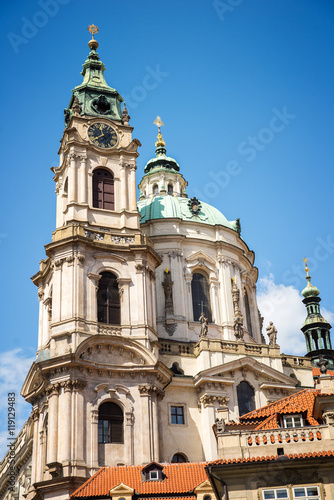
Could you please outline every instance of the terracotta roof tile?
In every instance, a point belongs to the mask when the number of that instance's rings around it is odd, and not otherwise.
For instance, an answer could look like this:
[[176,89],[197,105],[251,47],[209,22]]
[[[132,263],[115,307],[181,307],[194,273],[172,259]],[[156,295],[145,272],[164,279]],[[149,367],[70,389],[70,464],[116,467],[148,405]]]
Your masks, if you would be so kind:
[[72,494],[70,498],[83,498],[87,497],[108,496],[111,489],[122,483],[134,489],[136,496],[149,495],[168,495],[183,494],[188,497],[195,487],[208,479],[205,470],[207,462],[191,463],[182,463],[162,464],[165,477],[163,481],[143,481],[141,473],[144,466],[134,466],[106,467],[102,468]]
[[[260,462],[277,460],[279,455],[272,455],[270,456],[263,456],[247,458],[239,459],[227,459],[217,460],[209,463],[210,466],[215,465],[224,465],[238,463],[243,463]],[[334,456],[334,450],[328,450],[330,451],[311,452],[303,453],[299,453],[284,455],[285,458],[290,459],[318,458],[323,457]]]
[[[312,372],[313,376],[317,376],[321,375],[320,369],[316,367],[313,367]],[[332,370],[327,370],[326,374],[327,373],[329,375],[334,376],[334,371]]]
[[[297,414],[301,413],[305,414],[308,424],[313,425],[319,425],[319,423],[313,416],[313,410],[315,397],[320,394],[320,391],[315,389],[303,389],[303,390],[288,396],[263,407],[248,413],[240,417],[240,424],[244,425],[247,422],[256,422],[263,420],[257,425],[256,430],[273,428],[277,428],[277,420],[279,415],[293,413]],[[272,423],[273,427],[268,426]]]

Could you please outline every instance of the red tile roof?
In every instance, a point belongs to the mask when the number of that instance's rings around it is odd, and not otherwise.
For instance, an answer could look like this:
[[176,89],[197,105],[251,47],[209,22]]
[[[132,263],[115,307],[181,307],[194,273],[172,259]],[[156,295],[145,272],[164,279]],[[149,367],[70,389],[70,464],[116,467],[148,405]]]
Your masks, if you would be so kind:
[[182,499],[185,498],[193,500],[192,493],[195,487],[207,480],[205,469],[207,462],[200,462],[196,463],[174,463],[162,464],[165,477],[162,481],[143,481],[141,472],[144,466],[133,466],[103,467],[75,491],[70,498],[103,497],[108,496],[111,489],[122,483],[134,489],[136,497],[143,495],[162,495],[170,500],[174,499],[173,495],[182,495]]
[[[320,369],[316,367],[313,367],[312,372],[313,376],[320,376],[321,374]],[[326,374],[331,375],[329,376],[334,376],[334,371],[332,370],[327,370]]]
[[315,389],[303,389],[303,390],[288,396],[263,407],[243,415],[239,418],[240,427],[248,423],[257,423],[255,430],[268,429],[275,429],[279,428],[277,421],[279,420],[281,415],[290,414],[303,414],[306,420],[309,425],[318,425],[321,423],[313,417],[313,410],[315,397],[320,394],[320,391]]
[[[239,463],[263,462],[268,461],[273,461],[279,458],[282,460],[283,456],[272,455],[270,456],[261,456],[248,458],[236,459],[223,459],[214,461],[209,463],[210,466],[215,465],[223,465]],[[311,452],[302,453],[288,454],[284,455],[285,459],[297,459],[314,458],[334,456],[334,450],[327,451]]]

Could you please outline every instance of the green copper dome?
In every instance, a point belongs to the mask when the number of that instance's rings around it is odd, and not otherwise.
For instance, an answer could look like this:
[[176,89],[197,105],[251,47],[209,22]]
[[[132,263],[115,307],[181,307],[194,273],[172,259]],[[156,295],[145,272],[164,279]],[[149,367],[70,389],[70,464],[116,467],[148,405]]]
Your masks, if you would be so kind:
[[167,195],[159,196],[155,196],[139,200],[138,205],[138,210],[140,214],[140,224],[153,220],[173,218],[177,218],[186,221],[194,222],[212,225],[221,225],[239,232],[239,221],[228,221],[221,212],[209,204],[202,202],[198,202],[199,209],[196,214],[192,208],[192,199]]
[[310,297],[317,297],[320,293],[319,289],[311,284],[310,279],[311,281],[311,277],[309,276],[306,277],[306,278],[308,282],[306,287],[302,290],[302,294],[305,298]]

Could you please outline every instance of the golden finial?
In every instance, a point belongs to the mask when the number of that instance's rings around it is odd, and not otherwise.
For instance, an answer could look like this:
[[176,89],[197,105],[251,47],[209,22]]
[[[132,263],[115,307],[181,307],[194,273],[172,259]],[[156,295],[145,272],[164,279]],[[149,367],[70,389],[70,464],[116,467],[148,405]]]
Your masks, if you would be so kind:
[[91,25],[87,28],[88,30],[92,35],[92,39],[94,39],[94,34],[98,33],[99,32],[99,28],[93,24]]
[[88,44],[90,49],[95,49],[95,51],[98,47],[99,46],[97,41],[94,38],[94,34],[98,33],[99,32],[99,28],[93,24],[87,27],[88,31],[91,33],[92,37]]
[[167,274],[169,273],[169,269],[167,267],[165,270],[166,275]]
[[164,126],[164,124],[161,119],[160,116],[157,116],[153,123],[158,126],[158,132],[157,139],[156,144],[155,142],[156,147],[165,147],[165,142],[160,131],[160,127],[163,126]]
[[307,274],[307,277],[309,277],[309,269],[307,265],[308,264],[308,260],[307,258],[303,258],[303,260],[305,264],[305,270]]

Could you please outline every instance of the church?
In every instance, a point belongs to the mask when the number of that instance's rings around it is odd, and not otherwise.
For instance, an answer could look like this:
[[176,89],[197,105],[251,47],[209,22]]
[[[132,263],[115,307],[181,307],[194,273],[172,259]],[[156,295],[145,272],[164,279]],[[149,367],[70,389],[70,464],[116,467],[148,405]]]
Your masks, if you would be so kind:
[[[104,74],[105,67],[98,54],[97,28],[92,24],[89,55],[83,66],[83,81],[75,87],[65,112],[65,126],[59,151],[59,167],[53,167],[56,195],[56,223],[51,242],[45,246],[46,255],[32,279],[37,288],[39,307],[37,354],[22,388],[22,395],[31,405],[33,412],[16,440],[16,481],[14,489],[9,488],[9,457],[5,457],[0,468],[0,499],[65,499],[101,468],[165,463],[212,462],[233,457],[240,450],[225,433],[248,425],[244,416],[303,391],[314,389],[315,379],[323,374],[332,379],[334,366],[329,323],[321,316],[319,291],[311,282],[306,263],[306,286],[303,292],[306,321],[301,327],[305,337],[305,356],[283,355],[278,344],[276,327],[271,323],[266,330],[256,300],[257,269],[254,265],[254,253],[243,239],[239,220],[228,221],[215,207],[186,194],[188,183],[177,160],[167,154],[160,116],[155,119],[158,134],[152,159],[147,162],[141,180],[136,175],[139,141],[134,136],[126,106],[119,92],[107,84]],[[283,427],[304,427],[302,410],[281,419]],[[307,425],[319,425],[320,420],[309,420]],[[137,184],[141,193],[137,201]],[[253,417],[251,424],[262,418]]]

